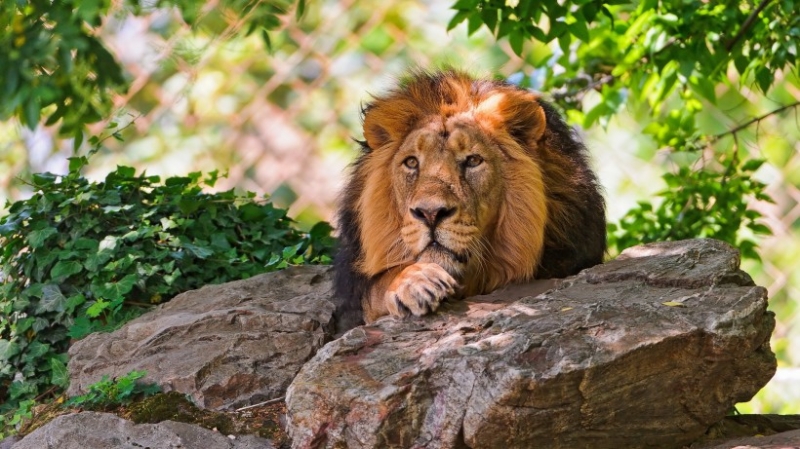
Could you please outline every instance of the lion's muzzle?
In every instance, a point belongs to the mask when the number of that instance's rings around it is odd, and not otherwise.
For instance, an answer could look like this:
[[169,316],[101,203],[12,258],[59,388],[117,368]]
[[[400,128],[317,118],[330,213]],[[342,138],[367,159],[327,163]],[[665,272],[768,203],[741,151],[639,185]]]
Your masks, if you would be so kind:
[[456,211],[456,207],[449,207],[438,205],[428,205],[421,207],[411,208],[410,212],[413,217],[423,222],[432,230],[443,220],[454,215]]

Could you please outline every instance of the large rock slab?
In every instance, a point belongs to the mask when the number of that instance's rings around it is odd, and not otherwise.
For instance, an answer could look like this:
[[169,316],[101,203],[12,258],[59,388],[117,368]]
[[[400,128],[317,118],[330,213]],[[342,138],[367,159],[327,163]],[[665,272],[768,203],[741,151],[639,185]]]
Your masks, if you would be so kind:
[[194,425],[171,421],[166,421],[156,424],[136,424],[108,413],[85,412],[60,416],[27,436],[13,445],[11,449],[138,449],[146,448],[165,449],[274,449],[274,445],[268,440],[252,436],[231,437]]
[[767,309],[767,290],[753,285],[749,276],[739,270],[738,251],[714,239],[643,245],[625,251],[619,258],[560,282],[555,289],[539,294],[548,285],[534,283],[451,304],[441,314],[403,321],[387,318],[352,330],[327,345],[300,371],[286,394],[293,448],[622,448],[679,448],[695,440],[725,415],[735,403],[748,400],[772,377],[777,363],[768,345],[775,318]]
[[331,337],[333,304],[330,300],[332,284],[331,268],[305,266],[257,276],[245,280],[207,287],[181,294],[162,306],[128,323],[114,333],[95,333],[74,344],[69,351],[70,395],[83,394],[88,386],[100,380],[103,375],[118,377],[134,370],[145,370],[147,374],[143,381],[160,385],[164,391],[176,391],[192,396],[196,404],[206,408],[221,409],[251,404],[282,396],[297,371]]

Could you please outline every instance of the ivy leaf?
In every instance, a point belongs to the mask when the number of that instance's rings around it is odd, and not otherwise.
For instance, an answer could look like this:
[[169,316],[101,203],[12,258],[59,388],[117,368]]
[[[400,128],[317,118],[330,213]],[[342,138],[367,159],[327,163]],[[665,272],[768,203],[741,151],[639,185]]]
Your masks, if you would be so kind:
[[66,306],[66,311],[70,314],[72,314],[76,308],[80,306],[86,302],[86,298],[83,294],[79,293],[71,296],[67,299]]
[[86,314],[89,317],[93,318],[97,318],[102,312],[110,307],[111,303],[103,299],[98,299],[87,309]]
[[117,245],[118,238],[115,236],[109,235],[104,237],[100,243],[98,248],[98,252],[102,253],[103,252],[112,252],[116,249]]
[[208,248],[187,242],[181,242],[181,246],[186,249],[190,252],[195,256],[201,259],[204,259],[214,254],[214,251]]
[[119,281],[113,282],[107,282],[98,286],[93,286],[92,291],[96,296],[96,297],[111,300],[124,298],[124,295],[131,291],[132,288],[135,284],[138,278],[136,274],[128,274]]
[[39,358],[50,351],[50,345],[43,343],[39,341],[33,341],[28,345],[26,349],[25,360],[29,362]]
[[72,275],[79,273],[83,270],[83,266],[80,262],[72,260],[68,261],[60,260],[62,261],[57,262],[51,271],[50,275],[55,282],[60,282]]
[[37,317],[33,322],[31,326],[31,328],[34,332],[38,333],[46,329],[50,326],[50,322],[46,319],[41,317]]
[[70,380],[68,371],[66,365],[56,357],[49,358],[51,374],[50,382],[54,385],[58,386],[65,389],[69,387]]
[[37,305],[35,313],[40,314],[46,312],[64,312],[66,305],[66,298],[62,293],[58,285],[54,284],[47,284],[42,287],[42,294],[41,299]]
[[[94,329],[89,319],[88,311],[86,316],[80,316],[76,318],[72,326],[69,327],[68,332],[68,336],[73,339],[78,340],[83,338],[88,335],[94,331]],[[98,315],[101,312],[97,311]]]
[[30,245],[32,249],[37,249],[41,247],[47,239],[57,233],[56,229],[52,227],[49,227],[44,229],[32,231],[27,235],[27,240]]
[[19,345],[15,342],[4,339],[0,339],[0,361],[7,361],[19,353]]

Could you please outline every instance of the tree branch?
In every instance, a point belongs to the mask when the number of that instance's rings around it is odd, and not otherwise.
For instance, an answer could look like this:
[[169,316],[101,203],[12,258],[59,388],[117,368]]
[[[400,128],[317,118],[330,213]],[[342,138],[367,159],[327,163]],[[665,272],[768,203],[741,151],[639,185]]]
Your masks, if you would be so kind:
[[[593,80],[590,78],[585,86],[572,90],[567,86],[561,89],[551,91],[551,97],[556,101],[570,99],[574,99],[579,101],[586,92],[599,88],[606,84],[609,84],[615,80],[614,76],[608,74],[604,74],[597,80]],[[574,82],[583,78],[579,76],[566,82],[569,83],[570,81]]]
[[714,142],[728,135],[732,135],[734,136],[740,131],[755,123],[757,123],[766,118],[780,113],[786,110],[800,106],[800,101],[796,101],[796,102],[782,106],[774,110],[747,121],[731,129],[722,133],[710,136],[710,141]]
[[250,409],[273,404],[281,402],[285,400],[285,396],[284,396],[272,399],[266,401],[236,409],[235,411],[238,412],[244,411]]
[[737,33],[725,46],[726,51],[730,52],[731,50],[739,40],[741,40],[744,35],[749,29],[752,26],[760,12],[764,10],[772,0],[763,0],[758,6],[748,17],[742,25]]

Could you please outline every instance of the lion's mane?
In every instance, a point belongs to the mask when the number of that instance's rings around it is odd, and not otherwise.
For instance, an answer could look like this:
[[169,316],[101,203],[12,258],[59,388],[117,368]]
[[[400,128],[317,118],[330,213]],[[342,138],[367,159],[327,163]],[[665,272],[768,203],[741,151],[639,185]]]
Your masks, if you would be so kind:
[[[586,149],[552,106],[542,101],[534,94],[503,82],[477,79],[452,69],[434,72],[415,72],[400,82],[398,87],[385,95],[377,97],[363,108],[364,140],[341,198],[337,219],[340,241],[336,259],[335,291],[340,329],[354,326],[362,320],[362,301],[377,277],[388,269],[407,262],[397,244],[402,218],[392,196],[393,180],[388,167],[391,157],[409,133],[421,122],[433,116],[449,117],[481,107],[490,109],[481,116],[480,124],[500,148],[508,148],[524,155],[529,160],[508,162],[503,167],[507,183],[523,183],[535,180],[544,193],[546,212],[540,213],[519,193],[530,191],[530,185],[505,185],[504,203],[497,205],[506,219],[500,221],[486,245],[490,250],[485,256],[493,270],[487,270],[483,284],[487,291],[509,283],[537,278],[565,277],[601,262],[606,249],[605,206],[596,177],[589,167]],[[532,232],[544,233],[543,246],[531,253],[528,239]],[[485,101],[492,96],[504,99],[498,102]]]

